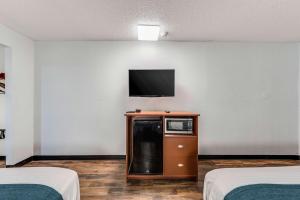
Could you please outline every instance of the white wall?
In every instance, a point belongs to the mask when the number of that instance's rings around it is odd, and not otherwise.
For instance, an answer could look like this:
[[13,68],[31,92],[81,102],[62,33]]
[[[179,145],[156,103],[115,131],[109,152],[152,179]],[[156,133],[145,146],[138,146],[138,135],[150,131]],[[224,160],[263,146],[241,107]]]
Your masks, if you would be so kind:
[[5,57],[6,85],[7,87],[5,96],[6,110],[5,123],[7,131],[5,143],[6,157],[6,164],[11,165],[16,164],[16,163],[33,155],[33,140],[34,124],[33,120],[34,114],[34,44],[32,40],[21,35],[1,25],[0,26],[0,44],[4,45],[8,48],[5,49]]
[[[5,101],[4,94],[0,94],[0,129],[4,129],[5,128],[4,123],[5,105]],[[5,71],[4,68],[4,47],[0,45],[0,73]],[[4,140],[1,140],[0,138],[0,156],[6,155],[5,154],[5,146]]]
[[[125,111],[137,108],[152,110],[184,110],[197,112],[201,113],[199,147],[199,154],[298,154],[298,116],[297,112],[298,104],[297,90],[298,72],[298,48],[296,44],[205,43],[165,42],[150,43],[134,42],[36,42],[36,64],[38,69],[37,96],[38,113],[41,117],[40,125],[35,126],[40,134],[35,135],[37,149],[44,155],[109,154],[125,154],[125,124],[124,115]],[[134,68],[174,68],[176,72],[176,98],[128,98],[128,69]]]

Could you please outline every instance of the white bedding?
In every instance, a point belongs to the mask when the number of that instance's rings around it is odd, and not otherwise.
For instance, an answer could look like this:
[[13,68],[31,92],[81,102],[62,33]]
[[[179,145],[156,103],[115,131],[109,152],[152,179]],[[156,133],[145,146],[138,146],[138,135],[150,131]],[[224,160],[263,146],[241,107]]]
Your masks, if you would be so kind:
[[61,194],[64,200],[80,200],[80,196],[79,181],[78,176],[76,172],[68,169],[63,168],[49,167],[26,167],[22,168],[0,168],[0,184],[40,184],[48,186],[54,189]]
[[204,183],[203,200],[223,200],[227,193],[238,187],[247,185],[252,184],[258,184],[262,183],[271,184],[300,184],[300,166],[290,166],[288,167],[271,167],[249,168],[232,168],[218,169],[208,172],[205,177]]

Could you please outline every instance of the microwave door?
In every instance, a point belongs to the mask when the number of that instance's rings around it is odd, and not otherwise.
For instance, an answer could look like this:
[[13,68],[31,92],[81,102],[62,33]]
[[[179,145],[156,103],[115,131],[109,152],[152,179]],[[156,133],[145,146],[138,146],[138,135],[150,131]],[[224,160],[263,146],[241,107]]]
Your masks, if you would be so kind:
[[168,131],[183,131],[184,128],[183,123],[182,121],[175,121],[177,120],[171,121],[171,120],[167,122],[167,127]]
[[172,118],[168,118],[165,120],[166,128],[165,126],[165,131],[166,133],[179,134],[192,134],[193,132],[193,128],[192,119],[186,119]]

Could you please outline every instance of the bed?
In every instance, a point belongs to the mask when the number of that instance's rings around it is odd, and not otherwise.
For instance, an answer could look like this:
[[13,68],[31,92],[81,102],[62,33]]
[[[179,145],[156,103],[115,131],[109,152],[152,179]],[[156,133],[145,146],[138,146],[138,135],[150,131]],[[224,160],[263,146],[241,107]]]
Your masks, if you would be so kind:
[[[242,200],[255,199],[269,199],[267,200],[279,199],[283,200],[287,199],[291,200],[296,199],[300,199],[300,166],[290,166],[286,167],[271,167],[249,168],[229,168],[212,170],[206,174],[204,182],[203,199],[206,200],[233,200],[238,199]],[[248,195],[241,196],[243,192],[248,192]],[[255,197],[256,195],[260,195],[260,197]],[[235,195],[235,198],[231,198]],[[236,195],[240,194],[239,197]]]
[[[47,199],[72,200],[80,200],[80,192],[78,175],[75,171],[63,168],[51,167],[26,167],[22,168],[0,168],[0,199],[15,199],[17,194],[18,195],[17,199],[32,199],[34,195],[45,193],[48,195]],[[26,195],[20,198],[19,196],[24,194]],[[9,195],[16,195],[10,197]],[[15,192],[18,191],[19,193]]]

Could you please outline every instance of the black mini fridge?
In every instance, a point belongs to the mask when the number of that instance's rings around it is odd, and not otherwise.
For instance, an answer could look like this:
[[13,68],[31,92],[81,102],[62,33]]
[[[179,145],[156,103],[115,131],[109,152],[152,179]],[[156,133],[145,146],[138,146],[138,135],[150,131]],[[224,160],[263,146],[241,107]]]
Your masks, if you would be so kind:
[[132,141],[132,157],[131,164],[129,170],[129,174],[162,174],[163,170],[163,139],[162,118],[146,118],[148,119],[142,118],[144,119],[137,119],[133,120]]

